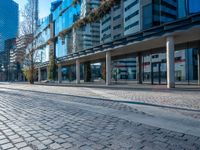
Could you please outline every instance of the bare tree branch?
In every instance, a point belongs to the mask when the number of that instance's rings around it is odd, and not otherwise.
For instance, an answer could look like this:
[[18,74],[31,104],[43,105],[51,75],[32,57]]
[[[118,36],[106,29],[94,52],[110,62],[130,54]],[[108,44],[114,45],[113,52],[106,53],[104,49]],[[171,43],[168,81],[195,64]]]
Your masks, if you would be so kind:
[[21,17],[22,15],[23,20],[20,25],[20,34],[23,35],[32,35],[27,42],[28,42],[27,44],[25,62],[25,66],[26,70],[29,74],[27,76],[28,79],[31,84],[35,83],[34,82],[35,68],[35,61],[36,63],[35,57],[37,53],[34,46],[34,31],[36,30],[37,26],[37,19],[38,17],[37,10],[38,12],[36,2],[38,0],[27,0],[27,2],[24,8],[21,12]]

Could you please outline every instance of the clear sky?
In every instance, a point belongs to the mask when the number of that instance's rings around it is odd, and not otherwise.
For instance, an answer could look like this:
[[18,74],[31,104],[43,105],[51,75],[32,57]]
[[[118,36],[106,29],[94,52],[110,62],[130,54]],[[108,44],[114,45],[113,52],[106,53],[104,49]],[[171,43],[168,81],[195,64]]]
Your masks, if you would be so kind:
[[[50,5],[52,1],[55,1],[53,0],[39,0],[39,17],[42,18],[46,16],[50,13]],[[13,0],[19,4],[19,10],[21,10],[24,6],[26,4],[27,0]]]

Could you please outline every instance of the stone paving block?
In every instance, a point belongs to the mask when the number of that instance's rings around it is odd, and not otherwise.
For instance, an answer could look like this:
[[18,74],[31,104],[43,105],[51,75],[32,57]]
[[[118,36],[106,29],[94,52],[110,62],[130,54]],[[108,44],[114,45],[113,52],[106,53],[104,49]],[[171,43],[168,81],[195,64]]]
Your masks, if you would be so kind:
[[81,150],[93,150],[93,148],[91,146],[85,145],[78,148]]
[[13,144],[9,143],[5,144],[2,144],[1,146],[3,150],[6,150],[10,148],[14,147]]
[[70,143],[64,143],[60,145],[64,146],[63,147],[67,149],[72,147],[73,145]]
[[24,142],[21,142],[14,145],[19,149],[24,147],[28,145]]
[[13,139],[12,142],[14,143],[18,143],[24,141],[22,138],[15,138],[17,139]]
[[9,143],[9,140],[7,139],[4,139],[0,140],[0,145],[4,145],[3,144]]
[[48,145],[52,143],[53,143],[53,141],[49,139],[45,139],[47,140],[40,141],[45,145]]
[[4,136],[4,135],[0,135],[0,140],[7,138]]
[[28,147],[24,147],[19,150],[33,150],[31,147],[27,146]]
[[7,136],[10,137],[8,138],[12,140],[20,137],[19,136],[19,135],[15,134],[11,136]]
[[48,148],[43,144],[41,143],[35,146],[40,150],[43,150]]
[[56,142],[60,144],[64,143],[65,141],[65,140],[61,138],[58,138],[54,140]]
[[25,141],[30,142],[35,141],[33,140],[37,140],[33,137],[32,137],[25,138]]
[[50,148],[55,150],[61,148],[62,146],[60,144],[54,143],[49,146]]

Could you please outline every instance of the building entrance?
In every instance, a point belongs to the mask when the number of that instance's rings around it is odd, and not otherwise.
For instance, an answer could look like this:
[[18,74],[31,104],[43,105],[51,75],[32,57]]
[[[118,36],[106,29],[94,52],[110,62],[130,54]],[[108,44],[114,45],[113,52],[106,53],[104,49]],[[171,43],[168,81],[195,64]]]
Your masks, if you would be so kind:
[[151,66],[151,84],[158,84],[158,85],[162,84],[166,84],[166,73],[165,69],[166,63],[158,62],[153,62]]

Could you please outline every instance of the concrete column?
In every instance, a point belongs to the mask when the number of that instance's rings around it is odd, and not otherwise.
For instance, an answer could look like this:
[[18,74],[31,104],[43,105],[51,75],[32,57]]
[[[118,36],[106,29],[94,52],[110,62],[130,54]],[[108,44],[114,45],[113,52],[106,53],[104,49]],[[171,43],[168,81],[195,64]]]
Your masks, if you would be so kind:
[[60,63],[58,66],[58,83],[62,83],[62,65]]
[[76,63],[76,84],[80,84],[80,62],[77,58]]
[[198,53],[197,55],[199,56],[197,56],[198,60],[197,58],[198,62],[198,84],[200,87],[200,48],[199,47]]
[[106,85],[110,85],[111,83],[111,56],[110,52],[106,52]]
[[41,68],[38,68],[38,82],[41,82]]
[[136,71],[137,77],[137,82],[138,84],[142,84],[142,57],[141,53],[138,53],[138,59],[137,57],[138,61],[137,66],[137,71],[136,69],[137,73]]
[[166,51],[167,63],[166,61],[167,65],[167,88],[175,88],[175,71],[174,56],[174,48],[175,50],[174,42],[174,38],[172,36],[168,36],[170,37],[167,37],[166,44]]

